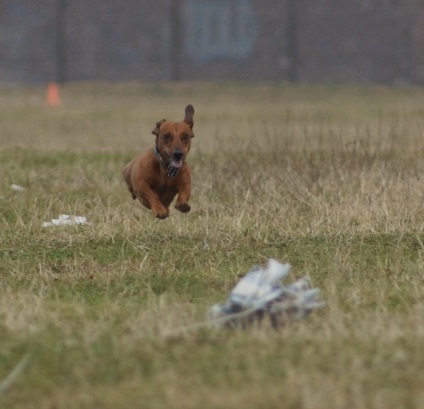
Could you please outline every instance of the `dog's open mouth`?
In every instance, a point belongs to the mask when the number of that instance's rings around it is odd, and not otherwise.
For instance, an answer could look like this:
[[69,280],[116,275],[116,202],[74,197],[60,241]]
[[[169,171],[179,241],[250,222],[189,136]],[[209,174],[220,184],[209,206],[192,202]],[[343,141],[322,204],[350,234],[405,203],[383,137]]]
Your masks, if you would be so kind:
[[171,166],[172,166],[176,168],[180,168],[182,166],[183,162],[183,161],[184,160],[180,159],[171,158],[170,162]]

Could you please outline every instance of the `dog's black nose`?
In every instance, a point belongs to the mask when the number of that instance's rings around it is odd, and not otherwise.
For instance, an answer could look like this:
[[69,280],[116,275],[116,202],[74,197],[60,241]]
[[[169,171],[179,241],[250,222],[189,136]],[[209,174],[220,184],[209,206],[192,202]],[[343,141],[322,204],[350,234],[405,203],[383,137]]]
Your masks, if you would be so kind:
[[182,159],[183,155],[183,154],[180,150],[176,150],[175,152],[174,150],[173,157],[175,160],[179,160]]

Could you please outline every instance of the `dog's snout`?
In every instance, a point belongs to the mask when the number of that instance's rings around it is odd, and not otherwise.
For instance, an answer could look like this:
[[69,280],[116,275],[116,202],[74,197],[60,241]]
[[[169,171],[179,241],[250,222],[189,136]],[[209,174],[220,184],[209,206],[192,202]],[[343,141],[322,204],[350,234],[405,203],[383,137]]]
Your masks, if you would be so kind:
[[177,160],[178,160],[182,159],[183,155],[183,153],[179,150],[175,150],[173,154],[173,158]]

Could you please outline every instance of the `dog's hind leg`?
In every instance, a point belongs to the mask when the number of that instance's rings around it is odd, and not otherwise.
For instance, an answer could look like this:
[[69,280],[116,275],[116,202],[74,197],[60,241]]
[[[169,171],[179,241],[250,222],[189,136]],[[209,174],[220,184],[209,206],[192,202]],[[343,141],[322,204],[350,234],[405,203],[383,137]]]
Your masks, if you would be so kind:
[[131,194],[133,199],[135,200],[137,198],[134,192],[134,191],[131,180],[131,172],[132,162],[130,162],[123,168],[122,173],[122,174],[127,185],[128,189]]

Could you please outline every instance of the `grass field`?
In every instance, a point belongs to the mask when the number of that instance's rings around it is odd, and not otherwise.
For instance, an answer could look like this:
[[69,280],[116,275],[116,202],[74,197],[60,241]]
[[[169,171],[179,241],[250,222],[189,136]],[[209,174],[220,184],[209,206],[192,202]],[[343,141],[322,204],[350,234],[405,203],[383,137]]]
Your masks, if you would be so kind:
[[[0,407],[16,409],[218,408],[357,409],[424,408],[424,90],[415,88],[290,86],[284,85],[220,85],[206,84],[150,85],[75,84],[61,87],[62,106],[46,107],[44,88],[0,88]],[[243,331],[181,330],[204,319],[210,305],[223,301],[240,276],[270,256],[293,265],[293,279],[307,273],[328,306],[278,333],[266,326]],[[188,161],[193,169],[192,213],[185,215],[175,211],[162,222],[130,198],[119,171],[137,153],[153,147],[152,127],[159,119],[180,120],[187,102],[195,105],[195,136]],[[87,216],[90,225],[44,228],[41,224],[63,213]],[[26,364],[15,379],[12,371],[23,358]],[[12,182],[26,188],[22,193],[9,189]]]

